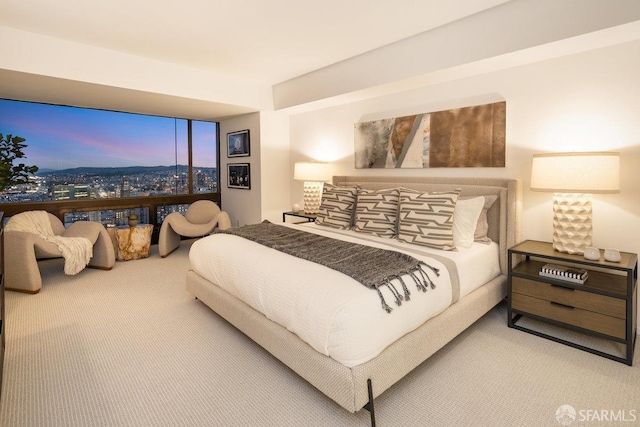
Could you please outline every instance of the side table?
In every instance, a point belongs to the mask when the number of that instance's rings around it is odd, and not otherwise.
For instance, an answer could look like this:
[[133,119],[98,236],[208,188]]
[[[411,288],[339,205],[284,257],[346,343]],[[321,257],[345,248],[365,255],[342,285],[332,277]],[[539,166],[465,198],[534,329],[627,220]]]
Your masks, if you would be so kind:
[[[610,262],[602,259],[596,260],[588,260],[579,255],[566,254],[555,251],[549,242],[527,240],[509,249],[508,306],[508,326],[576,348],[632,366],[637,328],[637,291],[638,259],[637,254],[621,252],[621,262]],[[624,345],[624,355],[613,354],[585,345],[520,325],[518,321],[523,317],[533,319]],[[547,263],[568,265],[587,270],[589,277],[583,285],[559,279],[540,276],[540,270]]]
[[316,218],[317,218],[317,214],[308,214],[303,211],[296,212],[290,211],[286,212],[283,212],[283,222],[286,222],[286,216],[290,216],[307,219],[306,220],[306,222],[315,222]]
[[150,252],[151,237],[153,232],[153,224],[141,224],[134,227],[124,226],[112,227],[108,227],[107,230],[113,242],[116,255],[116,260],[121,261],[134,260],[148,257]]

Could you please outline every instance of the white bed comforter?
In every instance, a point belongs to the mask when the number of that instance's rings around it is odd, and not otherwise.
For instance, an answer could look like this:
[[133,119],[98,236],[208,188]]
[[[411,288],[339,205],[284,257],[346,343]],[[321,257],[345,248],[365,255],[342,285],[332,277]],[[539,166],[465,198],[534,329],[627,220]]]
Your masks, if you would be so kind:
[[[315,263],[300,259],[236,236],[225,234],[215,234],[194,242],[190,252],[191,267],[195,272],[224,289],[273,321],[293,332],[317,351],[349,367],[363,363],[375,357],[390,344],[446,309],[458,293],[462,297],[493,278],[499,275],[498,246],[494,243],[490,245],[474,244],[472,248],[455,252],[439,251],[355,232],[337,231],[311,223],[303,225],[286,224],[292,227],[301,227],[306,231],[357,243],[405,252],[440,270],[440,278],[428,273],[437,287],[425,293],[418,291],[413,283],[406,281],[411,293],[411,300],[397,307],[390,291],[385,286],[381,288],[386,301],[394,310],[389,314],[382,309],[378,294],[345,275]],[[436,260],[443,256],[453,260],[458,268],[450,273],[443,262]],[[460,291],[452,289],[450,275],[459,275]]]

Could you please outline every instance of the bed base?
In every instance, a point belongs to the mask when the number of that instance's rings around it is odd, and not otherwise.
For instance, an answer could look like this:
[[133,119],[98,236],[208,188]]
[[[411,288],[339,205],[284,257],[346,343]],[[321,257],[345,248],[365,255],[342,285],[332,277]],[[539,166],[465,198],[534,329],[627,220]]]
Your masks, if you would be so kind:
[[[188,270],[186,282],[187,290],[215,312],[258,344],[320,391],[350,412],[356,412],[368,405],[373,409],[373,400],[454,338],[490,310],[506,296],[506,276],[502,275],[468,295],[446,310],[396,341],[371,361],[352,367],[347,367],[332,359],[319,353],[297,336],[193,271]],[[376,387],[368,387],[368,382],[375,383]]]

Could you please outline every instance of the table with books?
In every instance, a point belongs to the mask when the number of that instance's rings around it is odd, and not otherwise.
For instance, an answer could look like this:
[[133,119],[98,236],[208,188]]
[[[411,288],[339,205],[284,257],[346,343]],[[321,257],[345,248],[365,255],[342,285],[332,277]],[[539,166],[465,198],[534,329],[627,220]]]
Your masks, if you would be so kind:
[[[611,262],[603,259],[589,260],[580,255],[566,254],[555,251],[549,242],[527,240],[509,249],[508,306],[508,326],[520,330],[627,364],[632,365],[637,325],[635,321],[637,310],[636,290],[637,286],[638,260],[637,253],[620,252],[620,262]],[[571,332],[563,335],[563,329]]]

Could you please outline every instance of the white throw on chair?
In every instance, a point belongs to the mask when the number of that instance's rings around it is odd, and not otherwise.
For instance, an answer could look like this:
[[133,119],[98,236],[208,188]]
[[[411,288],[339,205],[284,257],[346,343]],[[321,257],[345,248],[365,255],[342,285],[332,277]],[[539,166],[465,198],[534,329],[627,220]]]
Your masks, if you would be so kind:
[[217,204],[209,200],[199,200],[190,205],[185,215],[175,212],[168,215],[164,220],[161,226],[158,243],[158,248],[160,256],[164,258],[180,246],[180,236],[191,237],[199,237],[207,235],[213,232],[216,226],[223,230],[231,227],[231,222],[227,213],[220,210]]
[[104,226],[98,222],[84,221],[73,222],[66,230],[60,219],[50,213],[43,211],[27,211],[10,217],[5,229],[5,289],[30,293],[37,293],[41,289],[42,281],[37,261],[39,259],[65,257],[64,272],[70,275],[77,274],[86,266],[105,270],[109,270],[115,265],[115,255],[112,243]]

